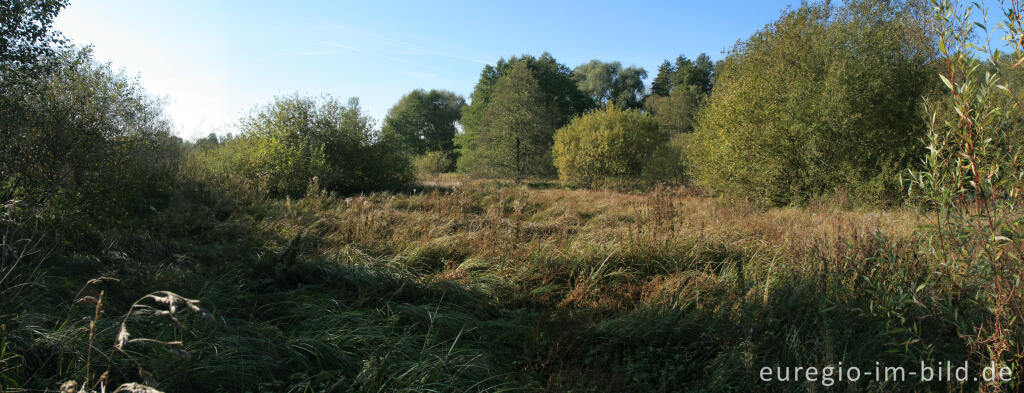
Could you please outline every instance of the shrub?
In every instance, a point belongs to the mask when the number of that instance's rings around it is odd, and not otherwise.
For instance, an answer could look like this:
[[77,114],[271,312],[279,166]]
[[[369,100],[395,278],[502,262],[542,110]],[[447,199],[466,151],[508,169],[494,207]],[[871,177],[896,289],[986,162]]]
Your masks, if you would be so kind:
[[418,175],[436,175],[451,171],[453,165],[453,161],[448,153],[441,151],[432,151],[416,156],[413,160],[413,166]]
[[687,147],[692,140],[693,133],[687,134],[674,134],[667,142],[660,145],[652,152],[650,157],[643,165],[641,177],[644,183],[651,184],[663,183],[673,185],[689,185],[691,165],[686,154]]
[[783,15],[780,19],[735,47],[716,69],[715,89],[706,108],[698,116],[695,142],[690,150],[699,183],[719,192],[750,198],[761,204],[780,205],[803,202],[816,195],[842,186],[870,195],[853,195],[855,199],[866,200],[895,198],[900,194],[895,170],[906,168],[920,150],[919,140],[924,136],[925,126],[919,99],[936,88],[933,65],[934,43],[923,7],[911,2],[855,1],[838,8],[827,3],[802,6]]
[[657,122],[652,117],[637,110],[622,110],[610,105],[602,110],[596,110],[574,119],[566,126],[555,132],[553,155],[560,179],[563,183],[573,186],[590,186],[611,181],[632,179],[639,176],[645,163],[655,149],[665,141],[666,135],[659,131]]
[[[997,24],[1008,33],[1001,45],[975,41],[980,29],[987,31],[988,18],[980,22],[970,14],[975,10],[986,15],[989,11],[977,3],[965,7],[950,1],[936,1],[936,17],[940,32],[940,51],[946,67],[940,76],[948,92],[933,104],[935,111],[925,141],[928,145],[919,171],[908,171],[909,192],[920,206],[921,221],[930,224],[921,228],[921,255],[929,256],[934,270],[930,279],[937,288],[970,288],[970,302],[986,320],[957,328],[961,337],[970,338],[966,346],[972,351],[971,358],[978,364],[1004,365],[1012,369],[1016,382],[1024,365],[1024,354],[1019,350],[1024,338],[1024,293],[1019,288],[1024,276],[1024,262],[1021,252],[1024,247],[1024,226],[1020,216],[1024,208],[1024,171],[1020,108],[1021,84],[1015,83],[1020,72],[1014,69],[1024,62],[1024,46],[1019,39],[1023,21],[1019,1],[1001,5],[1004,19]],[[1012,382],[1004,385],[991,384],[983,391],[1008,391],[1021,385]]]
[[329,97],[321,100],[297,96],[279,98],[252,116],[242,121],[242,135],[212,149],[200,149],[190,158],[195,175],[216,181],[237,184],[247,191],[270,196],[303,196],[312,177],[317,177],[324,189],[346,193],[399,187],[410,182],[413,178],[409,160],[401,151],[399,142],[391,138],[378,137],[373,127],[373,121],[362,113],[357,99],[351,99],[347,105]]
[[170,124],[163,115],[161,104],[147,95],[135,80],[113,70],[110,65],[96,63],[89,49],[66,49],[45,60],[47,72],[36,78],[23,80],[19,83],[4,83],[0,101],[0,178],[0,196],[4,200],[15,198],[37,207],[45,206],[62,211],[61,217],[78,212],[99,219],[112,219],[125,216],[128,211],[146,209],[171,190],[179,158],[180,140],[170,134]]
[[693,132],[693,118],[700,106],[707,97],[695,89],[678,88],[673,90],[669,96],[652,95],[646,99],[645,106],[648,112],[652,114],[657,121],[661,130],[667,134],[689,133]]

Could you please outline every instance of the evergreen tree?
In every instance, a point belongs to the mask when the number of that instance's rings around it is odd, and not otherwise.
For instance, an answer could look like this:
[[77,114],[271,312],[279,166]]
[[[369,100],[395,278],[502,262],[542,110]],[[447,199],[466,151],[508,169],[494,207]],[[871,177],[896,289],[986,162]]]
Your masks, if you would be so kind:
[[675,67],[667,59],[659,66],[657,75],[651,85],[651,91],[652,95],[663,96],[668,96],[672,89],[674,75],[676,71]]
[[682,55],[679,55],[675,61],[675,67],[676,71],[672,76],[673,89],[678,87],[690,85],[690,77],[693,72],[694,65],[693,61]]
[[698,93],[706,96],[711,94],[712,84],[712,76],[714,69],[714,65],[706,54],[701,53],[695,60],[687,79],[688,86]]

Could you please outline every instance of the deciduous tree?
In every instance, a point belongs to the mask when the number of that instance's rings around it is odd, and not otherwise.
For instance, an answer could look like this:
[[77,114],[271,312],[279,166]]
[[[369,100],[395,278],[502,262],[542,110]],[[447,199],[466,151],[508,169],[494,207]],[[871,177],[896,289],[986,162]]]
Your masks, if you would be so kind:
[[466,142],[459,164],[463,169],[475,175],[511,177],[518,183],[525,177],[550,175],[553,171],[551,156],[552,138],[556,124],[547,104],[547,99],[526,62],[519,62],[501,77],[491,92],[490,101],[482,115],[478,127]]
[[916,157],[926,127],[919,99],[936,87],[936,70],[931,67],[935,52],[927,11],[916,1],[863,0],[847,2],[840,8],[829,3],[803,4],[736,46],[716,70],[715,89],[706,108],[698,118],[695,142],[691,151],[697,177],[704,186],[725,193],[754,199],[765,204],[780,205],[798,203],[837,187],[847,187],[855,198],[870,202],[900,195],[896,174]]
[[632,66],[624,69],[619,62],[602,62],[598,60],[593,60],[575,68],[572,73],[572,77],[577,83],[581,91],[588,95],[597,103],[605,105],[610,101],[621,107],[630,108],[637,108],[642,105],[645,92],[644,80],[647,76],[647,72],[643,68]]
[[465,99],[453,92],[442,90],[434,90],[426,91],[419,88],[402,97],[398,103],[390,109],[384,121],[382,130],[384,134],[393,134],[411,153],[420,154],[432,151],[450,152],[454,149],[453,140],[457,131],[456,123],[460,120]]

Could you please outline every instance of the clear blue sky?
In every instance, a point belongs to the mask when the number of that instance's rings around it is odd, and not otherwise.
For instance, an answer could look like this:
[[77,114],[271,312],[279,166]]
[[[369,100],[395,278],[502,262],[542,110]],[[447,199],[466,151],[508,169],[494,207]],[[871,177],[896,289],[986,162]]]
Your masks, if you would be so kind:
[[73,0],[56,20],[56,28],[79,45],[92,44],[98,58],[137,76],[150,93],[167,98],[167,112],[177,126],[176,132],[185,138],[235,131],[233,124],[252,109],[284,94],[329,94],[338,98],[359,97],[365,110],[379,121],[402,95],[416,88],[443,88],[469,97],[483,67],[509,55],[550,53],[570,68],[594,59],[644,67],[649,73],[648,84],[662,61],[683,54],[692,58],[704,51],[717,61],[726,49],[778,17],[783,9],[800,1],[742,0],[641,2],[555,1],[456,2],[448,1],[311,1],[281,2],[187,0],[181,1]]

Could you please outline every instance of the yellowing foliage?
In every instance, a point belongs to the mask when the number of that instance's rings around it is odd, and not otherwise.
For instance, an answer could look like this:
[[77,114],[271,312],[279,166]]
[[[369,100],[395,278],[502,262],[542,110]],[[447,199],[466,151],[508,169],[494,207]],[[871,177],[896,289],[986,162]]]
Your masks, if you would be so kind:
[[610,105],[602,110],[596,110],[574,119],[567,125],[556,132],[554,137],[553,158],[558,171],[560,181],[571,186],[592,186],[609,181],[630,179],[638,177],[646,161],[653,151],[667,139],[667,135],[659,131],[657,121],[651,116],[636,110],[623,110]]

